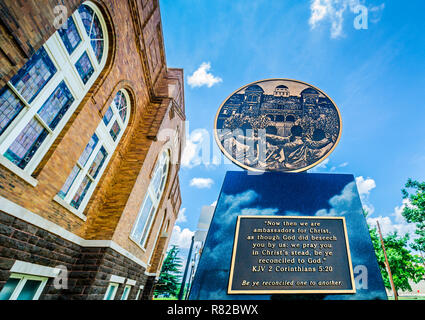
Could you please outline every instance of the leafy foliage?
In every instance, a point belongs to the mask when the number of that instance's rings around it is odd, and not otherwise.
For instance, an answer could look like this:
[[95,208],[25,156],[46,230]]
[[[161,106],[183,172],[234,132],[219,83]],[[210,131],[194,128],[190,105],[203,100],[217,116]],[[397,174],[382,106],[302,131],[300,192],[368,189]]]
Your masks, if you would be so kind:
[[[409,234],[400,237],[396,232],[394,232],[383,237],[383,240],[394,283],[396,290],[413,291],[408,281],[411,280],[416,283],[422,280],[425,273],[425,270],[418,255],[413,255],[409,249],[408,240],[409,242]],[[385,262],[385,258],[377,228],[369,226],[369,230],[372,242],[383,279],[386,288],[391,289],[391,285]],[[366,217],[368,212],[363,212]]]
[[[414,249],[418,251],[425,252],[425,182],[421,183],[415,180],[409,179],[408,180],[405,186],[406,189],[402,189],[403,198],[409,200],[409,205],[405,206],[402,213],[407,222],[416,223],[416,228],[415,232],[419,237],[415,239],[413,244],[410,246]],[[409,193],[407,189],[412,189],[415,191],[413,193]]]
[[156,285],[154,293],[155,297],[162,294],[176,296],[180,287],[181,276],[182,258],[178,257],[179,249],[177,246],[173,246],[168,252],[163,264],[161,271],[160,276]]

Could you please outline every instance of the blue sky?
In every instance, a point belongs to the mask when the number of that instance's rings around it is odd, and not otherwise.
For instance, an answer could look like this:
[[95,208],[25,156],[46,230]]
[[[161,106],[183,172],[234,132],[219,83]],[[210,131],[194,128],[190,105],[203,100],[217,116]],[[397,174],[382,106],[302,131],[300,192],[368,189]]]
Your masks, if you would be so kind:
[[[375,0],[263,0],[246,1],[242,0],[160,0],[167,66],[183,68],[185,73],[185,95],[188,141],[180,176],[182,195],[182,212],[173,232],[172,241],[187,249],[190,242],[191,232],[195,231],[202,206],[210,204],[217,200],[226,170],[242,170],[231,164],[215,164],[212,156],[215,143],[212,137],[214,117],[221,103],[236,89],[251,82],[268,78],[287,78],[301,80],[320,88],[334,100],[341,112],[343,127],[341,140],[330,157],[312,171],[354,174],[364,206],[371,212],[369,223],[379,219],[383,232],[398,231],[403,233],[413,229],[400,216],[403,206],[401,190],[408,178],[425,180],[425,101],[422,97],[425,85],[425,2],[421,0],[401,1]],[[211,154],[203,157],[210,163],[201,162],[203,154],[194,152],[202,138],[209,143]],[[361,20],[359,15],[364,12],[355,10],[358,5],[367,9],[367,19]]]

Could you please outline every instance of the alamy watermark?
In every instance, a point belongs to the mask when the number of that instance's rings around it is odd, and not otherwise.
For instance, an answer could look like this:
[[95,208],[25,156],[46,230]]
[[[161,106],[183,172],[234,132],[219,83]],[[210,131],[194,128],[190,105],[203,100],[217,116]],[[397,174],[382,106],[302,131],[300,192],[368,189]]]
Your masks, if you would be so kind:
[[59,265],[54,268],[54,271],[56,275],[53,280],[53,287],[58,290],[64,289],[68,289],[68,277],[69,279],[68,271],[67,267],[63,265]]
[[66,6],[62,5],[57,5],[53,8],[53,12],[55,16],[53,23],[53,25],[57,30],[62,29],[67,29],[68,27],[68,22],[67,24],[68,18],[67,20],[68,14],[68,10]]
[[363,5],[358,4],[353,8],[353,12],[358,15],[354,18],[354,20],[353,25],[356,30],[367,29],[368,29],[368,18],[369,12],[367,7]]

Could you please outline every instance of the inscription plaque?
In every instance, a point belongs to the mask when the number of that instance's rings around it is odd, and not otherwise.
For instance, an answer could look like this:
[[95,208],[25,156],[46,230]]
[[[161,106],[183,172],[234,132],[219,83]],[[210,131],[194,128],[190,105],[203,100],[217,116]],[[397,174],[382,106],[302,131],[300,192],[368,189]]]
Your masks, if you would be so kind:
[[275,216],[238,216],[235,235],[228,288],[228,294],[268,294],[291,293],[355,293],[353,273],[345,221],[345,217]]

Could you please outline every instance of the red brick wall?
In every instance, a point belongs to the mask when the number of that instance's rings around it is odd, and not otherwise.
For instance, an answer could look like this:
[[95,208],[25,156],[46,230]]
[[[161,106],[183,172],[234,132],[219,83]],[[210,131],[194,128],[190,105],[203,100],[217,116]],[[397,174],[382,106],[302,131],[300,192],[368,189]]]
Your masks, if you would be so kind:
[[[113,239],[144,261],[150,252],[144,253],[127,238],[149,182],[149,172],[164,142],[155,140],[160,128],[180,128],[180,141],[184,142],[184,123],[183,74],[181,69],[167,69],[165,57],[158,0],[104,0],[92,2],[98,5],[107,21],[110,45],[107,63],[103,71],[33,174],[39,183],[33,187],[0,164],[0,195],[86,239]],[[131,94],[132,110],[129,124],[85,210],[87,221],[81,219],[57,203],[53,199],[62,186],[105,113],[115,94],[121,88],[126,88]],[[7,12],[0,19],[0,71],[2,75],[1,86],[26,62],[32,52],[36,51],[55,31],[52,22],[55,16],[53,10],[58,1],[48,0],[37,0],[25,1],[7,0],[0,3],[2,12]],[[167,219],[171,220],[171,230],[179,208],[171,205],[168,196],[171,183],[167,183],[160,213],[167,209]],[[70,16],[81,1],[65,1]],[[173,181],[180,166],[173,165],[168,181]],[[179,89],[169,98],[169,83]],[[156,235],[160,222],[156,218],[152,232]],[[170,104],[173,97],[175,102]]]

